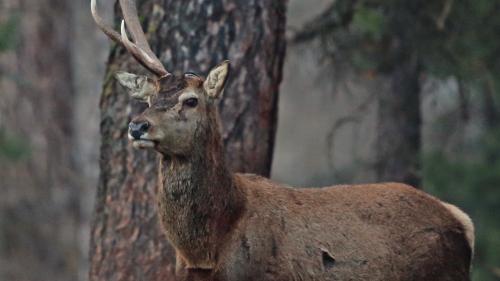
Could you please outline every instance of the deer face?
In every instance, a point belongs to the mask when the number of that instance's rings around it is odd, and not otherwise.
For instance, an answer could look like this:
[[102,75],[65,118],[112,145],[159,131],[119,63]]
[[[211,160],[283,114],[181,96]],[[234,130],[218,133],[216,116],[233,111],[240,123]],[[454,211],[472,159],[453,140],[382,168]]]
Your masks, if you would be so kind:
[[215,100],[221,96],[229,69],[229,63],[225,61],[212,69],[205,80],[193,74],[185,74],[181,76],[168,75],[158,80],[153,80],[147,77],[121,72],[116,75],[119,83],[128,89],[132,97],[148,103],[149,107],[141,114],[133,119],[129,124],[129,138],[135,148],[153,148],[163,154],[187,156],[192,151],[200,132],[209,126],[214,126],[212,119],[208,117],[208,113],[215,111]]

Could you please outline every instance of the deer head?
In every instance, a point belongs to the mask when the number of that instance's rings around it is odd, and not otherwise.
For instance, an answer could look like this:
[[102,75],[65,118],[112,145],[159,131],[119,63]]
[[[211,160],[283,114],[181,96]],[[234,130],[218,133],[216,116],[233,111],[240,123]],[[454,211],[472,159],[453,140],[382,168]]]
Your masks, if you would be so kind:
[[154,148],[163,154],[185,156],[193,150],[193,146],[199,141],[204,140],[202,134],[209,128],[217,124],[215,113],[215,101],[221,96],[229,69],[229,63],[225,61],[212,69],[206,80],[194,74],[185,74],[181,76],[168,75],[157,80],[153,80],[147,77],[121,72],[116,75],[119,82],[128,89],[133,97],[149,104],[149,108],[130,122],[129,127],[129,137],[135,148]]
[[[200,135],[210,127],[217,126],[215,101],[222,95],[224,87],[229,71],[229,62],[225,61],[213,68],[209,73],[206,79],[191,73],[186,73],[182,75],[175,75],[167,71],[161,62],[151,49],[142,30],[137,14],[137,10],[132,0],[120,0],[120,5],[125,19],[121,23],[121,35],[105,24],[102,19],[97,13],[96,0],[91,0],[91,7],[92,14],[96,23],[106,35],[116,42],[124,46],[138,62],[154,74],[155,78],[123,72],[118,72],[115,76],[120,84],[126,88],[132,97],[143,102],[148,103],[149,107],[141,114],[133,119],[129,126],[129,137],[135,148],[154,148],[162,154],[187,156],[196,142],[201,140]],[[126,26],[128,27],[135,43],[131,42],[127,35]]]

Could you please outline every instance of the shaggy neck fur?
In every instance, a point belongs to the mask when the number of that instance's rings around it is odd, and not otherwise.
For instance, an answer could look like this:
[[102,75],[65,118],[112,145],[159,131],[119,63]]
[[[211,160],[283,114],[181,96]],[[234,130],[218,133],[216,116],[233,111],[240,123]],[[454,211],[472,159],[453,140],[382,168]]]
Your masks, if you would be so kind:
[[223,149],[220,134],[217,127],[218,121],[214,106],[210,105],[206,125],[200,124],[196,137],[196,142],[192,154],[186,157],[162,155],[160,169],[160,176],[161,184],[158,196],[159,212],[164,229],[168,238],[181,256],[188,267],[199,268],[213,268],[217,257],[218,241],[222,241],[238,218],[244,206],[243,194],[235,187],[232,175],[225,165]]

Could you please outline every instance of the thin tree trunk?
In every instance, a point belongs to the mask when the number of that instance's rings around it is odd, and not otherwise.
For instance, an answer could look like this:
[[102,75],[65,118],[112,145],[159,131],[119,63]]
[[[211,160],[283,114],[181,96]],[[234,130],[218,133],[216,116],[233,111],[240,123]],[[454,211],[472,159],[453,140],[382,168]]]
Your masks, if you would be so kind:
[[422,1],[413,1],[409,7],[405,2],[395,7],[390,16],[393,33],[390,53],[392,60],[392,68],[389,74],[390,84],[390,89],[379,94],[376,149],[377,153],[376,172],[379,181],[390,181],[403,182],[419,188],[421,179],[420,170],[420,156],[421,140],[420,131],[421,127],[420,98],[420,81],[421,69],[418,54],[415,50],[414,34],[417,32],[412,28],[421,10]]
[[[205,75],[212,66],[227,58],[232,61],[232,70],[220,108],[224,126],[223,133],[228,162],[234,171],[256,173],[269,176],[275,132],[277,97],[285,48],[284,32],[286,1],[251,0],[209,1],[142,0],[137,2],[139,13],[144,19],[143,25],[148,34],[153,50],[158,53],[168,69],[174,71],[190,71]],[[118,86],[112,76],[116,70],[143,71],[122,48],[114,48],[110,56],[101,103],[102,116],[101,123],[102,144],[101,151],[101,175],[92,230],[90,280],[173,280],[174,253],[160,230],[156,213],[154,196],[157,189],[157,158],[154,152],[139,151],[132,148],[127,139],[127,125],[131,117],[145,108],[141,105],[130,101],[126,93]]]
[[420,100],[419,71],[415,61],[406,61],[396,67],[390,77],[390,90],[379,94],[378,118],[377,127],[377,140],[376,147],[377,155],[376,170],[379,181],[390,181],[403,182],[414,186],[420,188],[420,176],[419,172],[420,168],[419,158],[420,152],[420,127],[421,123],[420,114]]

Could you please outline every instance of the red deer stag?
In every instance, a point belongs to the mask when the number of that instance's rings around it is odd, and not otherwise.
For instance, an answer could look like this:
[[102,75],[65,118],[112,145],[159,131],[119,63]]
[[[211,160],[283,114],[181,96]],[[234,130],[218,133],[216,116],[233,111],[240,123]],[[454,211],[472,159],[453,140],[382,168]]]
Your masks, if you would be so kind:
[[[232,173],[226,167],[216,102],[221,97],[229,71],[229,62],[223,62],[210,71],[206,79],[193,74],[175,75],[168,72],[150,48],[139,22],[134,0],[119,0],[124,16],[120,34],[105,25],[96,12],[96,1],[91,0],[92,14],[98,26],[112,39],[121,44],[145,67],[156,75],[157,79],[120,72],[116,76],[120,84],[129,90],[132,97],[148,103],[150,107],[129,123],[129,137],[135,148],[154,148],[161,156],[159,192],[157,196],[158,210],[164,232],[176,251],[177,259],[176,272],[181,280],[372,280],[388,281],[403,280],[428,280],[454,281],[469,280],[469,271],[473,252],[474,228],[470,218],[456,207],[409,186],[397,183],[370,184],[319,188],[291,188],[256,175]],[[125,23],[134,41],[128,40]]]

